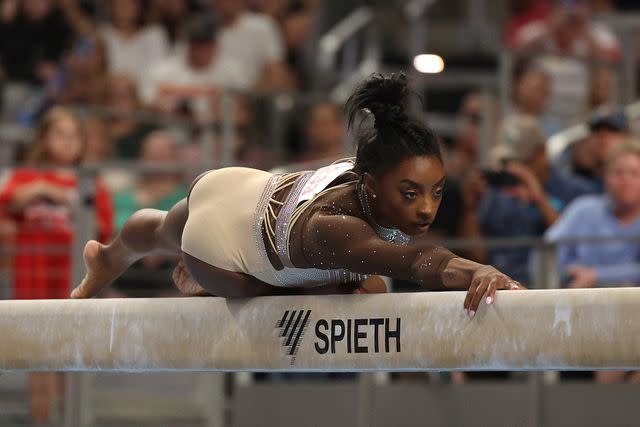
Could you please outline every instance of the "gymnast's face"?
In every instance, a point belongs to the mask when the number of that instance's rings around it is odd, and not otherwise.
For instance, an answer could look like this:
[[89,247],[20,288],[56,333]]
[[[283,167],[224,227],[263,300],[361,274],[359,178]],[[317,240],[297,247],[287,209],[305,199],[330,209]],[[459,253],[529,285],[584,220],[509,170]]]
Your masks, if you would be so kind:
[[442,199],[445,179],[443,164],[441,160],[432,156],[415,156],[402,161],[393,168],[380,176],[365,174],[364,182],[370,195],[369,199],[375,219],[382,226],[397,228],[409,235],[419,235],[425,233],[429,228],[434,219]]

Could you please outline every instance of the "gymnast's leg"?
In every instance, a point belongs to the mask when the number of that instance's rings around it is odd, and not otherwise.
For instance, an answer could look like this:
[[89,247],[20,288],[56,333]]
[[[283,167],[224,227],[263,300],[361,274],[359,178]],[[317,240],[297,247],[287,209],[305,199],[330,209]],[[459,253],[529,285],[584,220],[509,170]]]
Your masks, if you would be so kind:
[[84,251],[84,258],[87,274],[80,285],[71,294],[71,298],[88,298],[94,295],[118,277],[132,264],[145,256],[153,254],[163,254],[180,255],[182,232],[188,216],[188,209],[187,200],[183,199],[167,212],[153,209],[143,209],[136,212],[128,219],[122,229],[111,243],[107,245],[103,245],[93,239],[86,244]]
[[[183,293],[194,296],[215,295],[223,297],[248,297],[268,295],[301,294],[351,293],[355,288],[338,285],[330,285],[322,288],[304,289],[291,289],[275,287],[246,274],[218,269],[181,252],[182,235],[188,216],[188,204],[186,198],[167,211],[143,209],[135,213],[128,219],[120,232],[110,244],[103,245],[93,239],[85,245],[84,258],[87,273],[81,284],[71,293],[71,298],[90,298],[118,277],[132,264],[145,256],[155,254],[182,255],[188,263],[187,273],[182,263],[178,265],[173,277],[176,284]],[[377,293],[386,291],[385,284],[371,276],[369,286],[360,286],[357,293]]]

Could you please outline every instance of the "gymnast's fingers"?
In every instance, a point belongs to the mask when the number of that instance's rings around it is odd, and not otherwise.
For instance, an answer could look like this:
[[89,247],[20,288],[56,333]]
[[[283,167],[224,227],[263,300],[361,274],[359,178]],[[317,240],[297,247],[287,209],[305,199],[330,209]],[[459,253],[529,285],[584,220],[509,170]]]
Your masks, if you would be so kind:
[[498,289],[511,290],[519,290],[528,289],[519,282],[515,280],[510,278],[507,276],[506,284],[505,282],[503,286]]
[[474,296],[477,288],[481,281],[481,276],[474,276],[472,280],[466,295],[464,303],[464,308],[465,314],[469,315],[470,306]]
[[495,277],[488,276],[484,276],[481,281],[475,292],[469,308],[470,312],[469,313],[470,317],[473,318],[478,309],[479,305],[484,297],[490,285],[495,283]]
[[504,288],[506,280],[503,276],[498,276],[491,282],[487,291],[486,304],[492,304],[495,300],[497,292],[497,289],[501,289]]

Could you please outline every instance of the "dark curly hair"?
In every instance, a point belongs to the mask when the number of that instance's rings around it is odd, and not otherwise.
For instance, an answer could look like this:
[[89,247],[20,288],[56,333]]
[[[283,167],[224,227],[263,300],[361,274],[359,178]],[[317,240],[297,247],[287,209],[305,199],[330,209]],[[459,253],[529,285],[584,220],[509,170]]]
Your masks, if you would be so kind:
[[355,129],[357,145],[355,171],[360,174],[366,173],[383,174],[404,160],[416,156],[436,157],[442,162],[442,157],[437,137],[428,127],[416,120],[409,117],[406,112],[406,106],[410,93],[405,75],[402,73],[389,75],[375,74],[360,84],[346,102],[345,107],[348,120],[349,129],[354,130],[354,124],[359,113],[364,111],[373,115],[374,123],[373,129]]

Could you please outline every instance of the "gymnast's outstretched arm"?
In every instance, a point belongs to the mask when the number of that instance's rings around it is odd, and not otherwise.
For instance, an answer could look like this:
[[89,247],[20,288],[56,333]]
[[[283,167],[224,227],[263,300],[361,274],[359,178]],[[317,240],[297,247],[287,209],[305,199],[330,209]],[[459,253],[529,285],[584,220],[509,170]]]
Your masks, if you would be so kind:
[[306,238],[299,253],[292,253],[292,261],[297,267],[330,269],[343,268],[360,273],[382,275],[400,279],[415,281],[428,289],[438,289],[445,290],[462,289],[469,290],[463,307],[473,315],[483,298],[489,303],[494,302],[497,290],[523,288],[520,284],[491,266],[481,264],[458,257],[444,248],[435,246],[423,241],[417,241],[406,246],[398,245],[381,240],[368,223],[357,217],[316,213],[306,222],[303,234]]

